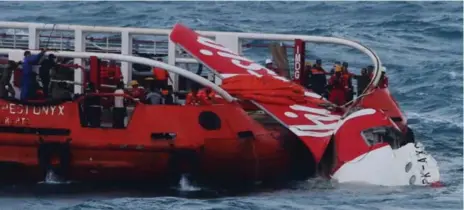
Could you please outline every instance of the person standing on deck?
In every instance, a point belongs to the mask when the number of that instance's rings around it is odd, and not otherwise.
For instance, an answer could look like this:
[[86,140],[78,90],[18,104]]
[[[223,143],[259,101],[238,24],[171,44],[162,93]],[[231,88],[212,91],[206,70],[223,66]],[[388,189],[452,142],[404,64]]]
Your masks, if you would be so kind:
[[137,80],[132,80],[130,83],[131,89],[129,93],[131,96],[140,101],[141,101],[144,99],[146,92],[145,94],[145,89],[139,86],[139,84]]
[[348,64],[347,62],[343,62],[342,65],[342,76],[346,83],[348,87],[346,91],[347,97],[346,95],[346,100],[349,101],[353,100],[354,94],[354,88],[352,82],[353,75],[348,69]]
[[335,74],[335,68],[336,70],[337,66],[341,66],[341,63],[339,61],[335,61],[337,62],[334,62],[334,64],[330,72],[330,76],[331,75]]
[[325,89],[325,88],[327,84],[327,79],[326,75],[329,74],[321,67],[322,61],[319,59],[317,59],[315,64],[314,65],[311,69],[311,76],[310,81],[311,89],[316,93],[322,96],[325,95],[326,90]]
[[[101,100],[100,96],[94,95],[89,95],[85,97],[84,102],[84,106],[85,124],[86,125],[90,127],[96,128],[101,127],[101,119],[102,111]],[[88,83],[85,93],[88,94],[93,94],[98,93],[93,83]]]
[[[124,128],[125,126],[124,120],[127,114],[127,110],[125,105],[124,102],[124,97],[122,96],[114,96],[113,118],[113,128]],[[119,82],[114,93],[120,95],[124,94],[124,84],[123,82]]]
[[51,69],[56,66],[55,58],[56,58],[54,54],[50,54],[48,57],[48,59],[43,60],[39,69],[39,76],[41,80],[43,88],[43,93],[45,98],[48,98],[49,94],[50,74]]
[[329,79],[329,83],[328,86],[330,90],[330,92],[329,101],[339,106],[340,106],[346,103],[346,92],[348,88],[348,85],[346,84],[346,80],[343,79],[342,72],[342,67],[338,65],[335,69],[335,74]]
[[203,98],[205,102],[210,102],[207,104],[213,104],[213,103],[215,99],[215,93],[209,86],[198,91],[197,96],[201,98],[203,101]]
[[[381,77],[380,79],[377,87],[380,88],[387,88],[388,86],[388,77],[386,75],[386,67],[382,66],[381,69]],[[367,68],[368,76],[370,80],[372,80],[374,75],[373,76],[374,67],[371,65],[370,64]]]
[[[172,83],[172,79],[171,79],[167,70],[156,67],[153,68],[153,73],[156,81],[160,84],[160,88],[161,88],[164,90],[166,90],[168,85],[168,81],[169,79]],[[162,62],[163,62],[163,60],[162,58],[158,58],[157,61]]]
[[378,87],[381,88],[388,88],[388,77],[386,75],[386,69],[383,65],[381,72],[381,77],[379,81]]
[[191,88],[191,90],[189,94],[187,95],[185,105],[207,105],[212,104],[208,101],[207,96],[204,92],[200,91],[200,88],[198,84],[194,83]]
[[311,79],[311,75],[312,63],[306,60],[304,68],[303,67],[302,72],[300,77],[301,77],[303,81],[302,86],[308,89],[311,89],[311,85],[310,81]]
[[370,79],[372,79],[373,76],[374,66],[370,65],[367,67],[367,73]]
[[7,97],[8,97],[8,93],[9,93],[11,97],[15,97],[15,91],[10,81],[13,73],[13,71],[17,69],[18,65],[15,61],[9,60],[8,59],[8,64],[7,68],[3,70],[2,76],[0,80],[0,97],[4,98]]
[[24,58],[22,64],[21,88],[20,99],[22,100],[26,100],[31,97],[30,96],[32,90],[31,89],[32,84],[33,86],[34,80],[34,73],[32,69],[33,65],[37,65],[41,58],[45,53],[47,49],[42,49],[40,53],[36,55],[32,55],[30,51],[25,51],[24,54]]
[[369,75],[368,74],[367,68],[363,68],[361,71],[361,75],[356,75],[352,76],[357,80],[357,94],[359,97],[366,88],[369,83],[370,79]]
[[162,93],[164,104],[169,105],[173,105],[174,103],[173,89],[171,85],[168,85],[167,89],[162,91]]
[[152,83],[151,82],[149,90],[145,98],[146,103],[149,104],[155,105],[162,104],[162,101],[163,97],[160,89],[156,82]]

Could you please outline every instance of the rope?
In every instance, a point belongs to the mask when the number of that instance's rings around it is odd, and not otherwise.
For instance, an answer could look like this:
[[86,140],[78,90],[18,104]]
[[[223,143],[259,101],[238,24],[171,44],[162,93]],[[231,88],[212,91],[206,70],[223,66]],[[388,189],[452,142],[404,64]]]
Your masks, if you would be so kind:
[[360,100],[364,97],[373,93],[375,89],[372,89],[367,92],[365,90],[364,93],[358,96],[354,99],[340,106],[341,108],[345,108],[349,106],[352,102],[354,104],[355,101]]
[[53,33],[55,30],[56,24],[53,24],[52,30],[48,38],[45,48],[45,50],[48,46]]

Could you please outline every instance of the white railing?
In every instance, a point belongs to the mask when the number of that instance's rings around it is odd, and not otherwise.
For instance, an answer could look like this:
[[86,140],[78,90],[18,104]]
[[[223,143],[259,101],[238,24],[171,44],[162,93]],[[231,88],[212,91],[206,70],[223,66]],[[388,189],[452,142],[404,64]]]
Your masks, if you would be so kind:
[[[121,49],[121,38],[101,37],[102,38],[85,37],[86,51],[95,52],[106,52],[108,53],[115,52],[119,53]],[[68,34],[58,33],[60,35],[40,35],[39,48],[47,47],[51,49],[73,51],[74,49],[74,37]],[[28,34],[20,33],[17,29],[10,33],[0,32],[0,48],[28,49],[29,45]],[[167,40],[156,41],[152,40],[133,39],[133,48],[135,52],[149,54],[155,54],[167,55]]]
[[[146,58],[126,55],[107,53],[83,52],[61,51],[57,51],[52,53],[59,56],[84,59],[82,58],[88,58],[91,56],[95,56],[99,58],[104,59],[142,64],[145,65],[162,68],[172,73],[183,76],[204,86],[209,87],[216,92],[228,102],[232,102],[234,99],[230,94],[217,85],[206,79],[196,74],[184,69],[171,65],[161,62]],[[24,50],[14,49],[10,49],[0,48],[0,54],[6,54],[14,56],[14,54],[22,54]],[[32,54],[37,54],[40,52],[36,50],[31,50]]]
[[[17,22],[0,22],[0,29],[16,29],[27,30],[27,49],[38,49],[41,41],[38,31],[64,31],[73,34],[74,40],[73,47],[75,52],[86,52],[90,48],[86,43],[85,35],[89,33],[108,33],[115,34],[121,37],[119,46],[109,46],[107,43],[106,50],[110,47],[118,48],[120,53],[124,55],[131,55],[134,48],[134,41],[133,36],[140,35],[163,36],[167,37],[171,30],[165,29],[134,28],[126,27],[112,27],[52,24]],[[286,41],[293,41],[298,38],[307,42],[338,44],[349,46],[359,50],[370,57],[374,66],[374,78],[369,85],[376,86],[380,79],[380,73],[381,61],[374,51],[356,42],[342,38],[300,35],[269,34],[257,33],[220,32],[212,31],[198,31],[201,35],[213,38],[218,43],[230,49],[236,53],[242,54],[242,40],[247,39]],[[168,64],[175,66],[178,63],[198,63],[194,58],[179,58],[179,53],[174,43],[168,40],[166,51],[168,56]],[[121,62],[121,68],[125,84],[132,78],[132,68],[130,62]],[[75,80],[81,81],[82,76],[80,71],[75,71]],[[176,90],[177,84],[177,75],[171,75],[174,80],[173,86]],[[82,65],[82,58],[76,58],[74,63]],[[10,44],[24,45],[14,40]]]

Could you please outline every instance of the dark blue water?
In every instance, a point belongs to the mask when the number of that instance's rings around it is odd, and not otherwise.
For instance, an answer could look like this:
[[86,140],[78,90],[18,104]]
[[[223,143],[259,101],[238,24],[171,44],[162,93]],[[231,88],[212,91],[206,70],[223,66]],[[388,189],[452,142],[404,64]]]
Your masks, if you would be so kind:
[[[36,193],[18,196],[5,193],[0,199],[0,209],[171,209],[439,209],[463,209],[463,43],[463,2],[348,2],[342,3],[292,2],[288,3],[272,2],[183,2],[169,3],[147,2],[142,3],[128,2],[66,2],[54,3],[0,2],[0,20],[96,25],[169,28],[178,21],[196,29],[211,30],[340,36],[360,41],[376,51],[387,68],[390,79],[390,89],[407,115],[410,123],[419,138],[439,162],[444,188],[400,187],[389,188],[370,186],[339,185],[319,180],[310,180],[290,189],[279,190],[272,192],[257,192],[247,195],[205,199],[174,196],[143,195],[125,192],[70,194],[64,193],[60,196],[40,196]],[[368,58],[348,49],[324,45],[308,45],[311,59],[319,57],[326,61],[341,60],[351,62],[353,69],[369,63]],[[265,59],[265,51],[257,52],[250,56],[257,60]]]

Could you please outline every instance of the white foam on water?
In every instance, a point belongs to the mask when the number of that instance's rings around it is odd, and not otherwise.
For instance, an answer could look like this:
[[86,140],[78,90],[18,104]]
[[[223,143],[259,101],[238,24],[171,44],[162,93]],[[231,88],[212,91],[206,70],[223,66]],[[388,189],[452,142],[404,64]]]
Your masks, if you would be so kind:
[[181,191],[197,191],[201,190],[201,188],[193,186],[188,179],[188,176],[186,174],[182,174],[181,178],[179,182],[179,186],[178,190]]
[[41,182],[38,183],[41,184],[67,184],[71,182],[69,181],[64,181],[60,180],[59,176],[54,173],[53,170],[49,170],[46,175],[45,180]]

